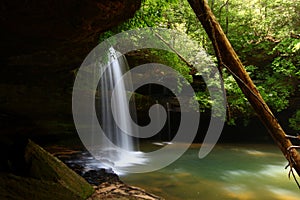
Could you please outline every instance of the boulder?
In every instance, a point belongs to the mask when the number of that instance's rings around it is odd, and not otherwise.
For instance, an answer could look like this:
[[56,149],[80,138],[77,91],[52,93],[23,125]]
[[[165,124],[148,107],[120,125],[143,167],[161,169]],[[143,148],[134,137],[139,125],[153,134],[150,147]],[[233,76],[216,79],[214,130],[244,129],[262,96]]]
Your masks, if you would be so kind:
[[24,152],[19,152],[19,155],[9,160],[11,170],[6,173],[0,173],[0,199],[65,199],[87,199],[94,191],[93,187],[80,176],[66,166],[66,165],[46,151],[41,147],[30,140],[25,145]]

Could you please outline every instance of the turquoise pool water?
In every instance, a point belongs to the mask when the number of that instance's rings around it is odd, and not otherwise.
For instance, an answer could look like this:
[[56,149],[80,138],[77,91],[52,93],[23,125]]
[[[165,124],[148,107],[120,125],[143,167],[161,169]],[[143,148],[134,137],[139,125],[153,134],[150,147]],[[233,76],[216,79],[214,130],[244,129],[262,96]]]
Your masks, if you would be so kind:
[[[296,200],[300,199],[300,191],[293,179],[288,178],[289,169],[285,169],[287,162],[276,146],[263,144],[244,144],[240,145],[232,144],[227,144],[217,145],[209,155],[203,159],[198,159],[198,153],[200,145],[194,144],[182,157],[172,164],[165,168],[155,172],[138,174],[128,174],[121,177],[126,183],[144,188],[148,191],[163,197],[168,200],[177,200],[186,199],[193,200],[202,199],[209,200],[232,199],[238,199],[249,200],[247,199],[264,200],[268,199],[277,200]],[[141,148],[148,151],[156,147],[152,144],[146,144]]]

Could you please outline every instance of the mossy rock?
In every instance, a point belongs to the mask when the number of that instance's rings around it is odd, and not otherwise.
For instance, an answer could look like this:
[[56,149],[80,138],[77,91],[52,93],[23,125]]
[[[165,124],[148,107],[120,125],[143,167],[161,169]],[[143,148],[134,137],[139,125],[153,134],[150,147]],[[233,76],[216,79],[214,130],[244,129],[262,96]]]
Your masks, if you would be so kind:
[[25,159],[21,162],[16,163],[19,165],[18,169],[23,169],[21,174],[18,173],[14,174],[9,172],[0,174],[0,199],[60,199],[69,200],[86,199],[94,193],[93,187],[80,176],[69,168],[61,161],[30,140],[28,140],[25,145],[24,151],[17,154]]
[[75,194],[85,199],[92,194],[94,190],[90,184],[86,182],[83,178],[76,173],[70,169],[62,162],[58,159],[33,142],[29,140],[29,141],[25,149],[25,161],[29,167],[29,172],[31,177],[43,180],[57,182]]
[[7,199],[22,200],[41,200],[45,199],[50,200],[64,200],[68,199],[77,200],[84,199],[73,192],[69,192],[67,188],[63,187],[60,183],[49,181],[39,180],[34,178],[17,176],[13,174],[2,173],[4,174],[0,174],[0,199],[3,200]]

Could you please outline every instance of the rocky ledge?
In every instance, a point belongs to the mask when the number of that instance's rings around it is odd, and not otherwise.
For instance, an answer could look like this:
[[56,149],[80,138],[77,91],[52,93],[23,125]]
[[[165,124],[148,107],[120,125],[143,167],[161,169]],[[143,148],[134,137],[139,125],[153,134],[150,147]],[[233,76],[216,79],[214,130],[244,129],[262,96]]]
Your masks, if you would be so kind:
[[71,94],[76,71],[90,51],[99,43],[100,34],[132,17],[141,4],[141,0],[23,0],[1,0],[0,5],[0,45],[0,120],[5,122],[0,124],[0,136],[6,135],[18,137],[22,135],[36,135],[41,136],[59,134],[64,135],[68,133],[72,135],[75,131],[72,117]]
[[77,151],[69,150],[55,156],[30,140],[26,140],[13,145],[5,151],[11,154],[4,159],[3,157],[0,164],[0,199],[3,200],[9,199],[18,200],[28,199],[33,200],[47,199],[48,200],[58,200],[62,199],[67,200],[101,200],[105,199],[136,200],[161,200],[162,198],[149,193],[142,189],[128,185],[122,182],[117,175],[110,170],[102,169],[103,168],[84,170],[80,164],[72,165],[74,171],[60,160],[58,155],[70,155],[78,153]]
[[113,200],[117,199],[124,200],[162,200],[163,198],[157,196],[149,193],[142,189],[137,187],[127,185],[122,182],[117,181],[117,182],[112,183],[108,182],[105,182],[97,186],[94,186],[95,192],[92,196],[87,199],[88,200]]
[[163,198],[150,193],[141,188],[129,185],[120,180],[119,176],[112,171],[114,170],[101,168],[102,164],[97,160],[93,158],[90,154],[79,146],[75,146],[71,149],[67,147],[54,145],[46,148],[53,155],[61,160],[71,169],[86,180],[90,184],[92,185],[95,191],[87,200],[113,200],[117,199],[124,200],[162,200]]

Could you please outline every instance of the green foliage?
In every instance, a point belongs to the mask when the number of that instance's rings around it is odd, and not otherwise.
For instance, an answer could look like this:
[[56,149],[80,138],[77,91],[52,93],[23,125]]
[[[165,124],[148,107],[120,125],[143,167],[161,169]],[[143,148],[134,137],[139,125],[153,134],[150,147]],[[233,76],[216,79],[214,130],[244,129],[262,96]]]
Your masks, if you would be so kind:
[[276,57],[272,63],[272,67],[275,72],[279,73],[283,76],[291,77],[296,78],[300,78],[300,68],[299,70],[300,62],[300,39],[289,38],[285,38],[273,49],[272,53],[276,53],[278,56]]
[[290,127],[294,129],[295,130],[299,131],[300,129],[300,110],[297,110],[297,111],[292,118],[289,119]]
[[[300,73],[300,39],[290,38],[285,38],[273,49],[272,53],[277,55],[273,61],[271,66],[273,70],[274,74],[276,74],[278,78],[275,82],[280,84],[280,83],[285,85],[282,88],[286,90],[285,95],[281,95],[283,100],[287,101],[288,97],[294,93],[298,89],[299,85]],[[298,110],[290,120],[289,118],[290,126],[291,127],[296,130],[300,130],[300,111]]]
[[184,62],[174,53],[162,50],[152,49],[147,49],[143,55],[147,57],[147,60],[150,64],[150,62],[155,63],[160,63],[171,67],[180,73],[187,81],[192,82],[193,82],[193,78],[190,74],[190,68],[188,68]]
[[[209,0],[208,2],[226,34],[242,61],[261,94],[273,111],[280,112],[288,107],[290,98],[297,92],[300,80],[300,39],[291,38],[290,33],[300,33],[300,1],[290,0],[246,0],[242,1],[234,0],[229,0],[226,5],[227,0]],[[213,55],[212,47],[208,38],[189,5],[187,1],[173,0],[144,0],[141,9],[137,12],[133,18],[100,36],[101,41],[114,34],[131,29],[146,27],[155,27],[175,29],[180,32],[185,33],[199,44],[209,53]],[[238,86],[233,77],[224,70],[223,77],[231,115],[230,122],[234,122],[234,119],[241,116],[248,118],[254,114],[251,107]],[[157,62],[164,62],[178,71],[193,84],[193,78],[190,74],[190,69],[174,54],[163,53],[153,51],[150,56]],[[211,108],[212,102],[205,86],[196,86],[196,98],[200,104],[201,111]],[[295,118],[290,120],[291,126],[295,128],[300,118],[300,111],[295,114]],[[202,69],[198,69],[203,73]]]
[[[300,30],[300,21],[299,14],[300,2],[291,0],[286,1],[260,0],[250,0],[242,1],[230,0],[228,5],[223,4],[227,1],[214,1],[213,11],[236,51],[246,66],[246,68],[261,94],[273,111],[279,112],[285,109],[289,106],[289,100],[298,88],[300,63],[299,52],[299,39],[290,38],[290,32],[298,33]],[[228,100],[231,112],[233,116],[248,116],[253,114],[252,110],[232,77],[227,75],[225,71],[224,76],[225,87],[227,91]]]
[[194,39],[200,42],[202,46],[206,46],[209,41],[202,27],[189,5],[187,1],[175,0],[144,0],[140,9],[136,12],[134,17],[130,19],[126,22],[120,25],[105,33],[100,36],[100,42],[111,36],[117,33],[131,29],[148,27],[165,28],[172,29],[184,33],[186,33]]
[[236,116],[241,116],[241,115],[245,116],[245,115],[249,116],[250,113],[253,113],[249,103],[239,87],[237,83],[232,76],[228,74],[224,71],[223,74],[225,85],[226,92],[227,98],[228,103],[229,103],[231,123],[233,123]]
[[211,99],[210,98],[209,92],[206,90],[202,91],[197,91],[196,93],[196,97],[195,97],[197,101],[198,101],[200,106],[199,107],[201,112],[203,112],[208,109],[211,109],[212,103]]

